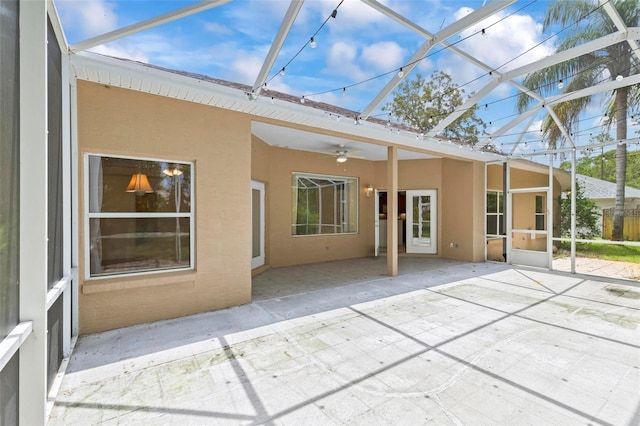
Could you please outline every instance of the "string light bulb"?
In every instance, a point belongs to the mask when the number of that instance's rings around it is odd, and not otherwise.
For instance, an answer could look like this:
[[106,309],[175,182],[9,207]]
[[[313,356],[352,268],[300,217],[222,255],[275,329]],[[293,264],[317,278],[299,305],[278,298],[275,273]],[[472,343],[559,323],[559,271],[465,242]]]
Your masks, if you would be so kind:
[[483,28],[481,31],[481,35],[486,38],[487,37],[487,33],[485,29]]
[[557,86],[559,90],[560,89],[563,89],[564,87],[564,83],[562,79],[560,79]]
[[618,74],[615,79],[617,80],[615,81],[622,81],[624,77],[620,74]]
[[342,94],[344,96],[346,96],[346,87],[343,87]]
[[402,78],[404,75],[403,67],[400,67],[400,68],[397,74],[398,78]]
[[317,47],[317,43],[314,38],[315,37],[311,37],[310,42],[310,46],[311,48],[315,48]]
[[284,67],[280,70],[279,74],[282,76],[286,75],[285,74],[285,67]]
[[305,98],[303,95],[300,99],[300,103],[303,104],[305,103]]

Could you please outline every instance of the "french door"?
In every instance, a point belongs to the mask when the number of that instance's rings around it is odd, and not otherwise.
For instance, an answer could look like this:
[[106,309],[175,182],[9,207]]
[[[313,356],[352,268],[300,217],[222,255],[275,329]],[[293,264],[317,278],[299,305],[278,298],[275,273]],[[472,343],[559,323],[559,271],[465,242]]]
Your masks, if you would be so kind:
[[408,190],[406,193],[406,253],[414,253],[437,254],[437,194],[436,190]]

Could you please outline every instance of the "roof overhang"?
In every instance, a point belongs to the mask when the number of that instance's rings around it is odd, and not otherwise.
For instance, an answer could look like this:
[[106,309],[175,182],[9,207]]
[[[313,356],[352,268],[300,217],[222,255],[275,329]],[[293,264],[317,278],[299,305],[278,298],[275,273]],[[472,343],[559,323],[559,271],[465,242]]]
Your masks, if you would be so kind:
[[283,126],[294,126],[305,130],[329,134],[362,142],[385,145],[436,156],[457,158],[465,160],[486,162],[506,159],[503,155],[479,150],[439,138],[427,137],[405,130],[387,127],[383,124],[367,121],[358,120],[296,102],[268,97],[259,97],[253,100],[248,96],[246,87],[235,83],[220,84],[206,77],[162,69],[144,64],[86,52],[70,55],[71,68],[74,76],[78,79],[201,104],[251,115],[254,121],[262,121]]

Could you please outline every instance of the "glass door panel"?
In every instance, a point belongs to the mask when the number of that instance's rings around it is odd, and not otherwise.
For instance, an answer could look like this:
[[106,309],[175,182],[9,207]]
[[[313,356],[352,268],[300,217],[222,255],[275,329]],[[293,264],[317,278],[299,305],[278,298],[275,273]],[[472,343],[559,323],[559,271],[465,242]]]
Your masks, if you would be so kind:
[[437,194],[435,190],[421,190],[417,191],[406,191],[406,202],[407,226],[406,233],[407,253],[424,253],[433,254],[437,253],[437,240],[436,236],[437,226]]

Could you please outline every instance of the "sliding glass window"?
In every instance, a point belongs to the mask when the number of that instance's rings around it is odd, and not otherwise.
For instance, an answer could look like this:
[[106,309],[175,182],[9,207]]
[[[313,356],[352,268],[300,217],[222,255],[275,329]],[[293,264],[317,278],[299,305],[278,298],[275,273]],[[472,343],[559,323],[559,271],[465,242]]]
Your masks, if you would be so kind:
[[150,159],[141,159],[94,155],[87,155],[86,168],[88,172],[86,202],[87,219],[86,224],[86,254],[89,278],[122,274],[193,268],[194,214],[192,185],[193,163]]

